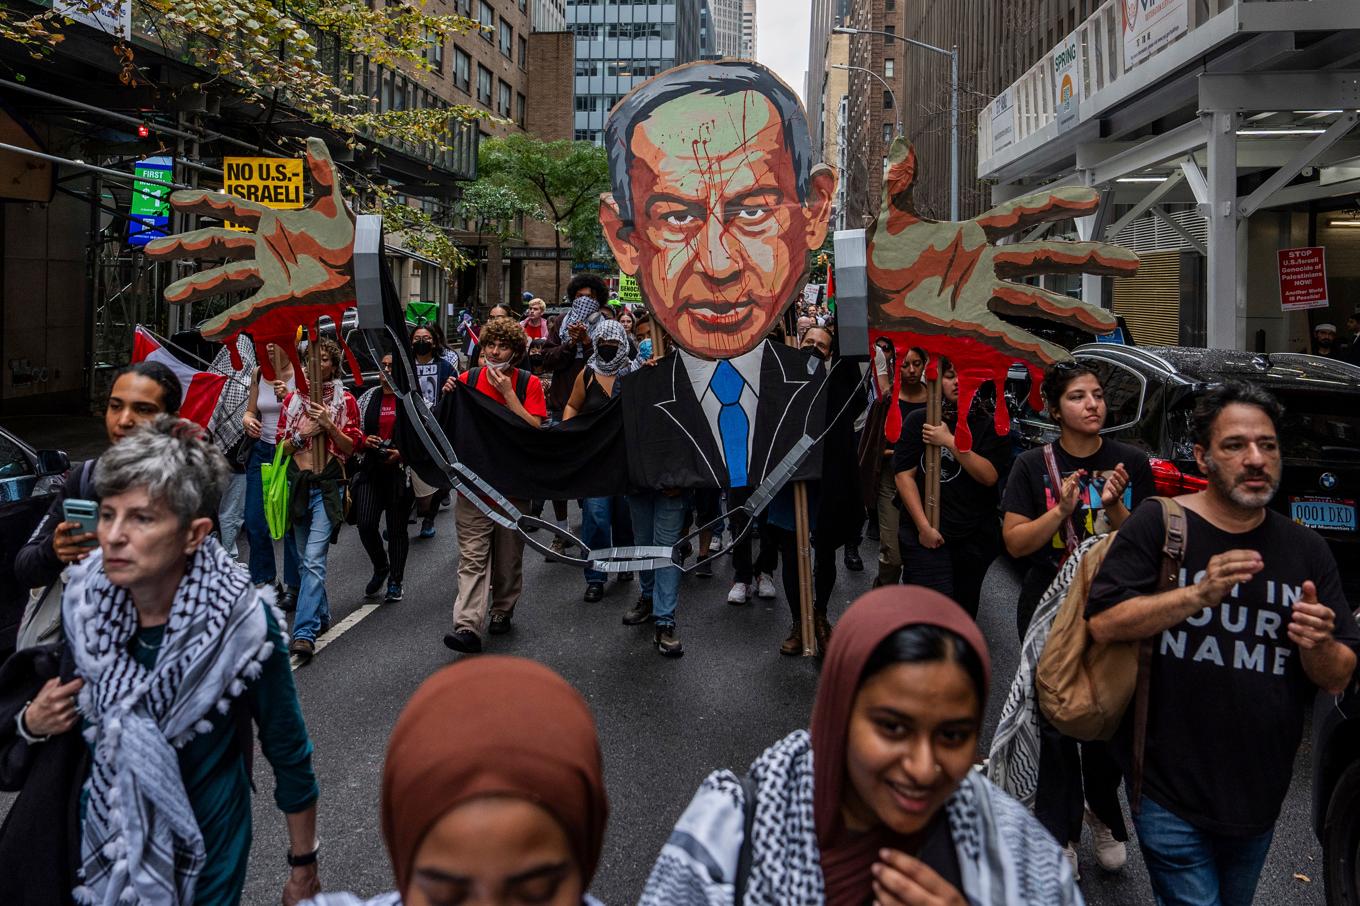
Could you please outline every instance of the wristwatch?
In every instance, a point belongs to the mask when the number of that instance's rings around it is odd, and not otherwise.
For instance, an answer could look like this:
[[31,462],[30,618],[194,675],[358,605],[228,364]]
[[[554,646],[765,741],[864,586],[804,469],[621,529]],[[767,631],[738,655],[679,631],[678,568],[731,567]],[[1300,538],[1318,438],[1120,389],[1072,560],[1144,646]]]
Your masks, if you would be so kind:
[[24,722],[24,717],[28,708],[32,703],[30,699],[24,706],[16,716],[15,721],[17,731],[19,735],[26,743],[31,745],[44,742],[50,739],[50,735],[44,736],[36,736],[30,733],[27,729]]
[[287,864],[291,867],[303,867],[316,864],[318,857],[320,846],[320,841],[318,836],[314,849],[310,853],[297,856],[293,855],[290,847],[286,854]]

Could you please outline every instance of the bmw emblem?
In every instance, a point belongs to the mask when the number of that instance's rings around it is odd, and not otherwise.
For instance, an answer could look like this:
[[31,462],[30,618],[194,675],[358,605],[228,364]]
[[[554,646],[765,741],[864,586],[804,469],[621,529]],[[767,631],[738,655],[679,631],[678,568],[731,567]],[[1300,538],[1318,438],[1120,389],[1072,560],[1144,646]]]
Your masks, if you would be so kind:
[[1338,477],[1334,473],[1326,472],[1321,474],[1319,481],[1320,486],[1326,490],[1332,490],[1338,485]]

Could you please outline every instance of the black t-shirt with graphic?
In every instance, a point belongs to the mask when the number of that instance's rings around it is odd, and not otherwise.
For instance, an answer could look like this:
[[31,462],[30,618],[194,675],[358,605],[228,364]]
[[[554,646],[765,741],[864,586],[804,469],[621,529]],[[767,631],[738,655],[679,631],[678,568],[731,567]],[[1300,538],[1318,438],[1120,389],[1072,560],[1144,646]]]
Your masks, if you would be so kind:
[[[995,485],[983,485],[972,478],[948,449],[943,449],[941,455],[941,492],[940,531],[946,542],[959,540],[996,522],[998,495]],[[923,494],[925,471],[923,459],[926,447],[922,436],[926,413],[923,407],[909,413],[904,423],[894,451],[893,468],[895,474],[915,468],[917,485]],[[997,436],[991,414],[976,408],[968,423],[973,437],[972,451],[990,461],[1000,474],[1009,458],[1008,439]],[[956,418],[945,418],[951,429],[955,428]],[[904,506],[900,509],[905,520],[910,518]]]
[[417,385],[420,393],[427,405],[433,410],[436,406],[441,395],[443,386],[447,380],[454,372],[452,367],[442,356],[436,356],[429,362],[425,363],[413,362],[413,366]]
[[[1337,566],[1322,537],[1270,510],[1261,526],[1244,533],[1227,533],[1187,509],[1187,547],[1179,584],[1183,587],[1200,579],[1211,556],[1233,549],[1257,550],[1265,566],[1251,581],[1235,588],[1218,606],[1208,608],[1153,638],[1143,791],[1149,798],[1204,831],[1241,836],[1260,834],[1273,827],[1288,788],[1305,717],[1318,689],[1303,672],[1299,651],[1287,634],[1292,603],[1301,597],[1304,580],[1315,582],[1319,601],[1335,610],[1335,639],[1360,652],[1360,634],[1343,592]],[[1156,593],[1164,534],[1162,510],[1154,500],[1140,505],[1120,530],[1090,589],[1086,613],[1089,618],[1131,598]],[[1114,740],[1114,752],[1128,775],[1132,764],[1132,706]]]
[[[1058,471],[1063,479],[1075,472],[1084,471],[1087,477],[1082,480],[1078,506],[1069,519],[1075,531],[1078,544],[1092,535],[1108,532],[1111,528],[1101,500],[1101,491],[1107,478],[1121,462],[1129,475],[1129,483],[1124,492],[1123,501],[1130,511],[1155,493],[1154,481],[1146,453],[1126,443],[1105,438],[1097,451],[1088,457],[1076,457],[1066,452],[1060,443],[1054,443],[1053,448]],[[1013,465],[1001,507],[1003,512],[1017,514],[1029,520],[1038,518],[1057,505],[1058,494],[1051,488],[1042,446],[1023,453]],[[1066,555],[1065,534],[1061,528],[1044,546],[1023,560],[1028,568],[1043,568],[1055,574]]]

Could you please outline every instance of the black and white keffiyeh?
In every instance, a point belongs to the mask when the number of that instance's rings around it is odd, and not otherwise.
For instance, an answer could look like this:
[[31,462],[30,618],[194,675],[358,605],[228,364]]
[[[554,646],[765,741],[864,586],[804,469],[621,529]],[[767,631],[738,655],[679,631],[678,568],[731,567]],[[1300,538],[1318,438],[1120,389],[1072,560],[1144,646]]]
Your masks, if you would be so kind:
[[[72,570],[62,600],[63,620],[78,672],[85,682],[77,701],[86,724],[85,737],[93,752],[82,825],[81,884],[73,893],[77,903],[110,906],[135,902],[171,906],[193,903],[195,883],[205,860],[204,842],[182,781],[176,749],[213,726],[208,719],[214,709],[224,716],[249,681],[259,677],[271,652],[265,607],[273,605],[272,595],[254,588],[245,569],[211,536],[190,559],[175,595],[156,664],[150,671],[134,661],[128,648],[139,623],[129,592],[112,584],[102,569],[102,555],[98,550]],[[275,610],[276,621],[285,626],[283,615]]]
[[[743,904],[733,904],[735,875],[744,835],[744,791],[740,780],[730,771],[716,771],[704,781],[663,848],[644,889],[638,906],[778,906],[825,901],[813,808],[814,781],[810,735],[799,729],[765,751],[751,766],[749,774],[756,785],[756,806],[752,830],[751,868]],[[960,868],[964,895],[971,906],[1079,906],[1084,902],[1062,850],[1027,811],[975,770],[966,776],[945,807]]]
[[1086,538],[1065,561],[1038,604],[1025,635],[1016,674],[1011,684],[991,746],[987,766],[987,777],[1001,789],[1030,809],[1034,809],[1040,766],[1040,738],[1039,707],[1035,683],[1037,666],[1060,606],[1075,576],[1083,556],[1107,535],[1099,534]]
[[557,340],[563,343],[570,341],[569,328],[575,324],[581,324],[589,326],[593,315],[599,313],[603,303],[586,294],[576,296],[569,310],[559,322]]
[[[629,357],[630,346],[627,333],[622,324],[612,319],[602,318],[591,330],[591,338],[593,351],[586,366],[601,375],[620,376],[626,375],[636,367],[635,361]],[[612,357],[607,360],[600,355],[600,342],[612,342],[616,344],[616,350]]]

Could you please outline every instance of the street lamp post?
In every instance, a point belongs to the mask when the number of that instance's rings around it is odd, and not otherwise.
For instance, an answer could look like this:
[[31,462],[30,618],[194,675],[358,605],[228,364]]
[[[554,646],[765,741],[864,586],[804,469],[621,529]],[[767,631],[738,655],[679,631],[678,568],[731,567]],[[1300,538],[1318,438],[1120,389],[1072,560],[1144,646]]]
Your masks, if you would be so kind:
[[[951,220],[959,221],[959,69],[957,44],[950,49],[946,49],[924,42],[884,31],[839,26],[832,29],[833,33],[852,35],[862,34],[883,36],[942,55],[950,57],[951,120]],[[901,115],[899,107],[899,135],[901,132]]]
[[901,108],[894,90],[888,82],[871,69],[863,67],[845,64],[833,64],[832,68],[849,71],[861,71],[878,80],[884,87],[892,98],[896,117],[897,137],[904,136]]

